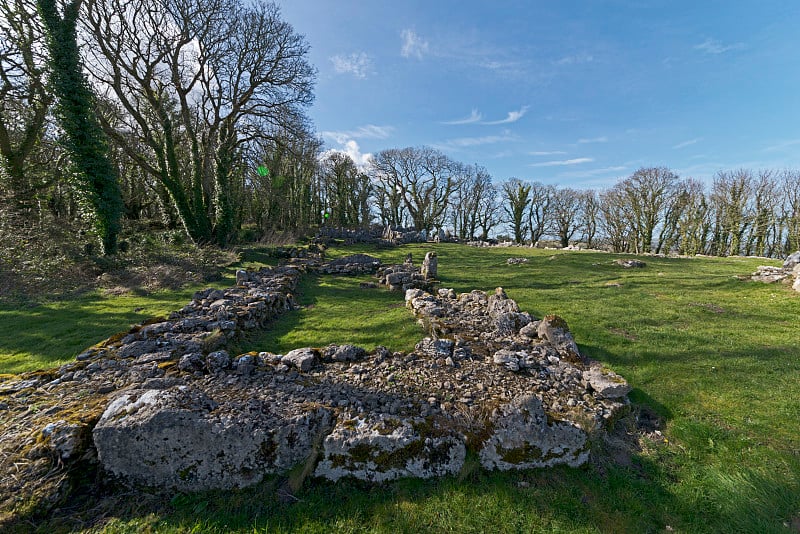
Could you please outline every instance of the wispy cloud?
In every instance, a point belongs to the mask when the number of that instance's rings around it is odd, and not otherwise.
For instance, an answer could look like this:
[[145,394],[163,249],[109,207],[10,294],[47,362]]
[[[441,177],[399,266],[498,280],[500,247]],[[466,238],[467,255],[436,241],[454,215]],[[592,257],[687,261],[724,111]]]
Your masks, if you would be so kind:
[[353,130],[343,131],[324,131],[320,133],[324,138],[342,144],[346,143],[350,139],[386,139],[393,133],[394,129],[392,126],[381,126],[368,124],[357,128]]
[[365,52],[359,52],[346,55],[336,55],[331,57],[330,60],[333,64],[334,69],[337,73],[344,74],[349,73],[360,79],[365,79],[368,75],[371,69],[372,63],[371,59]]
[[533,167],[543,167],[566,166],[575,165],[592,162],[595,160],[592,158],[585,158],[578,158],[563,160],[550,161],[531,164],[528,166]]
[[401,49],[401,57],[410,58],[422,59],[429,51],[429,43],[411,29],[404,29],[401,33],[402,44]]
[[472,109],[470,116],[460,119],[442,122],[442,124],[449,125],[459,125],[470,124],[479,122],[482,118],[482,114],[476,109]]
[[800,139],[790,139],[770,146],[763,149],[763,151],[768,152],[779,151],[794,147],[800,144]]
[[594,57],[589,54],[579,54],[573,55],[565,56],[555,61],[555,65],[568,65],[590,63],[594,61]]
[[674,149],[679,149],[687,147],[695,144],[702,140],[704,138],[693,138],[695,139],[688,140],[677,144],[671,147]]
[[608,142],[608,137],[604,136],[600,136],[602,137],[588,138],[582,138],[577,141],[579,144],[602,143]]
[[534,152],[529,152],[529,155],[536,156],[547,156],[564,155],[567,153],[563,151],[532,151]]
[[597,177],[599,176],[606,177],[616,176],[620,172],[624,171],[629,167],[622,165],[591,169],[579,170],[564,172],[559,174],[560,177],[566,178],[581,179]]
[[744,43],[736,43],[729,45],[725,45],[719,41],[708,37],[704,42],[696,45],[693,48],[709,55],[718,55],[729,51],[742,49],[746,47]]
[[530,106],[524,106],[516,111],[512,111],[508,113],[506,118],[500,120],[483,122],[482,124],[489,125],[509,124],[519,121],[527,112]]
[[472,137],[466,137],[451,139],[444,142],[433,145],[434,148],[443,149],[459,149],[471,147],[513,141],[517,139],[509,132],[505,132],[501,135],[495,135]]

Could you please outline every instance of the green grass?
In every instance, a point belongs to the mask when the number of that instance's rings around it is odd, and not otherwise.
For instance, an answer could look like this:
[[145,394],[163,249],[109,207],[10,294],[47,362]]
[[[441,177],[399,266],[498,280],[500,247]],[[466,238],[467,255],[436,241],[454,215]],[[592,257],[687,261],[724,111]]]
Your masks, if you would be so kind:
[[[735,276],[749,273],[766,260],[739,258],[644,258],[647,268],[624,270],[612,261],[621,256],[600,253],[509,249],[480,249],[446,244],[374,250],[365,247],[330,250],[330,257],[364,251],[389,262],[401,262],[409,250],[418,264],[427,249],[438,251],[441,286],[463,291],[501,287],[527,311],[538,316],[554,312],[566,318],[582,351],[625,376],[633,387],[632,402],[649,408],[665,418],[664,439],[633,455],[631,466],[602,462],[579,469],[538,470],[521,473],[488,473],[467,469],[461,477],[430,481],[405,480],[374,488],[343,480],[338,483],[306,482],[296,504],[279,504],[273,495],[281,480],[271,479],[257,487],[237,492],[176,495],[170,504],[156,507],[125,503],[108,513],[107,531],[290,532],[793,532],[783,524],[800,524],[800,351],[798,321],[800,295],[785,287],[740,281]],[[302,308],[274,322],[270,331],[242,342],[242,349],[281,352],[302,346],[319,346],[334,342],[408,350],[423,334],[402,306],[402,294],[378,289],[362,290],[357,285],[370,277],[308,277],[299,289]],[[98,329],[112,313],[86,301],[82,306]],[[31,324],[27,337],[56,345],[58,335]],[[65,332],[85,330],[87,323],[62,310]],[[0,340],[8,345],[7,336],[22,329],[0,322]],[[528,264],[508,266],[504,261],[511,256],[529,256]],[[24,365],[18,356],[6,360],[7,370]],[[86,340],[85,346],[101,339],[103,334]]]

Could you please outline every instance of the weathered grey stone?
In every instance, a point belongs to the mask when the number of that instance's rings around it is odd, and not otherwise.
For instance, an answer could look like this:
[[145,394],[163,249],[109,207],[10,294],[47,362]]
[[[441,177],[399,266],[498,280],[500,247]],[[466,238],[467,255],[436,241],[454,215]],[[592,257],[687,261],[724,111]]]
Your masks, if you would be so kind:
[[437,255],[435,251],[431,251],[425,254],[421,270],[421,273],[426,280],[432,280],[437,278],[438,274],[438,260]]
[[157,352],[158,348],[157,340],[148,339],[148,340],[137,341],[120,347],[116,350],[116,355],[121,358],[135,358],[143,354]]
[[524,326],[520,329],[519,334],[527,337],[533,339],[538,337],[538,328],[541,321],[532,320],[530,323]]
[[332,412],[323,408],[304,410],[256,400],[250,402],[258,405],[247,411],[219,406],[205,394],[184,386],[165,390],[135,390],[126,392],[110,404],[92,433],[100,462],[106,471],[134,484],[184,491],[197,491],[243,487],[257,483],[267,474],[285,471],[308,458],[316,441],[329,430]]
[[481,463],[486,469],[508,470],[513,469],[526,469],[564,464],[571,466],[578,466],[586,462],[589,456],[586,433],[575,425],[567,422],[555,421],[549,423],[540,401],[534,396],[525,396],[499,408],[492,418],[493,432],[480,451],[479,455]]
[[452,356],[454,347],[454,341],[447,339],[436,339],[436,340],[426,337],[415,346],[415,352],[435,359],[438,358],[446,358]]
[[520,310],[518,304],[513,299],[509,299],[502,287],[495,288],[495,294],[488,296],[488,313],[492,318],[496,319],[503,314],[508,313],[518,313]]
[[310,348],[302,348],[293,350],[284,355],[281,361],[284,364],[293,366],[301,371],[305,372],[310,370],[316,362],[317,357],[315,351]]
[[495,320],[496,330],[499,335],[508,335],[517,333],[522,328],[530,323],[531,319],[530,315],[526,313],[507,312],[498,315]]
[[382,482],[403,477],[427,478],[457,474],[462,468],[466,454],[466,448],[461,437],[438,427],[431,421],[421,418],[396,417],[383,414],[361,416],[342,414],[332,432],[323,441],[323,455],[314,475],[335,481],[343,477],[350,477],[371,482]]
[[223,371],[229,369],[231,366],[231,358],[227,352],[227,351],[222,350],[209,353],[206,358],[206,366],[209,372],[214,373]]
[[332,344],[325,348],[322,354],[323,360],[328,361],[345,362],[361,360],[366,356],[366,352],[363,348],[348,344],[340,345]]
[[495,352],[492,358],[494,364],[503,366],[512,371],[518,371],[520,368],[520,359],[527,355],[521,351],[514,351],[506,349],[502,349],[496,352]]
[[599,398],[614,399],[625,397],[631,391],[631,386],[621,377],[611,371],[604,371],[600,364],[594,363],[589,369],[583,372],[583,378],[585,383],[589,385]]
[[513,265],[524,264],[529,262],[528,258],[521,257],[519,258],[508,258],[506,262],[509,265]]
[[47,446],[56,453],[61,461],[65,461],[69,459],[77,452],[84,450],[84,445],[85,437],[88,433],[89,424],[85,423],[69,423],[63,420],[59,420],[55,422],[47,424],[41,431],[41,436]]
[[550,342],[562,355],[579,360],[583,359],[564,319],[556,315],[547,315],[539,323],[537,330],[538,337]]
[[788,269],[793,269],[795,266],[800,265],[800,251],[798,251],[793,253],[787,257],[783,264],[783,268]]
[[751,275],[751,280],[758,281],[765,283],[775,283],[787,279],[790,275],[790,271],[781,267],[767,266],[759,266],[756,272]]
[[248,272],[240,269],[236,271],[236,286],[245,286],[249,279],[250,278]]
[[258,359],[256,356],[249,354],[245,354],[238,357],[234,362],[233,366],[238,374],[245,376],[251,375],[255,370],[258,364]]
[[619,259],[615,262],[624,268],[644,268],[646,265],[646,263],[640,260],[632,259]]
[[178,363],[178,367],[180,370],[189,372],[202,370],[204,365],[203,357],[201,353],[195,353],[190,353],[182,355]]

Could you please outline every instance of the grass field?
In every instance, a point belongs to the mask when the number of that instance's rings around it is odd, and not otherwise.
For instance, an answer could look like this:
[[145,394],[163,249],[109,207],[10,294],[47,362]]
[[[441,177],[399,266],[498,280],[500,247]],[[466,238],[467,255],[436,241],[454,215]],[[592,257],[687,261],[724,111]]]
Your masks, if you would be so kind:
[[[110,532],[254,532],[258,531],[345,532],[800,532],[800,295],[785,286],[745,282],[735,276],[752,272],[766,260],[738,258],[644,258],[646,268],[625,270],[612,262],[620,256],[600,253],[511,249],[480,249],[444,244],[373,250],[366,247],[330,250],[331,256],[367,251],[386,262],[401,262],[409,251],[418,263],[428,249],[438,251],[441,285],[463,291],[501,287],[527,311],[538,316],[554,312],[566,318],[582,351],[623,375],[632,385],[631,401],[657,413],[664,421],[662,440],[652,441],[627,464],[601,460],[581,469],[562,468],[514,473],[483,473],[472,461],[458,478],[430,481],[405,480],[374,488],[347,481],[336,483],[306,482],[293,504],[281,504],[274,495],[282,480],[272,479],[245,491],[174,496],[167,504],[159,498],[131,500],[120,498],[99,526]],[[281,352],[303,346],[350,342],[370,348],[380,343],[394,350],[409,350],[423,334],[402,305],[402,294],[358,287],[367,277],[307,277],[299,290],[302,309],[287,314],[264,333],[241,342],[239,349]],[[17,310],[0,308],[0,364],[6,372],[59,363],[84,347],[142,318],[129,310],[141,307],[157,315],[166,306],[180,307],[192,291],[142,302],[92,299]],[[46,527],[85,528],[91,524],[63,522]],[[506,258],[528,256],[528,264],[506,265]]]

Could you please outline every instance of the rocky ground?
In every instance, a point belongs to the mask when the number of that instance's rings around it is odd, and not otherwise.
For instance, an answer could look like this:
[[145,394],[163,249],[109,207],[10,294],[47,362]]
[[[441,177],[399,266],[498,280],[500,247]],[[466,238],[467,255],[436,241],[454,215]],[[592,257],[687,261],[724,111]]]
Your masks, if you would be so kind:
[[[349,263],[360,274],[380,269],[379,262],[364,256],[327,264],[306,253],[279,268],[237,273],[237,287],[199,292],[183,309],[105,340],[60,369],[3,377],[0,383],[0,473],[0,511],[19,514],[35,506],[44,511],[60,503],[79,485],[119,482],[127,486],[186,491],[247,486],[302,465],[306,474],[333,480],[348,477],[377,482],[408,476],[425,478],[459,473],[468,450],[478,455],[485,469],[521,469],[562,464],[577,466],[589,460],[591,443],[628,409],[626,381],[581,356],[564,320],[554,315],[538,319],[522,311],[499,287],[492,295],[477,290],[459,295],[447,289],[430,292],[411,288],[404,293],[407,307],[420,321],[427,334],[411,353],[393,353],[380,346],[370,351],[346,344],[298,349],[282,355],[263,352],[233,355],[225,351],[226,344],[248,330],[264,328],[270,320],[294,307],[293,292],[302,273],[308,269],[344,274]],[[79,474],[96,471],[98,478],[88,481]]]

